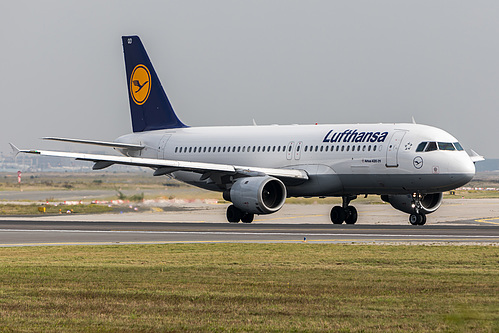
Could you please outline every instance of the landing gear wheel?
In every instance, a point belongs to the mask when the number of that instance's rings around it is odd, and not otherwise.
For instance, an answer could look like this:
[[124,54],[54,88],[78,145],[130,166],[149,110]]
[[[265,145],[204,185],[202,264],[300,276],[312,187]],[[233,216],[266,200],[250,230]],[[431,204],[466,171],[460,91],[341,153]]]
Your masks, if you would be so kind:
[[254,214],[250,213],[246,213],[241,217],[241,221],[244,223],[249,223],[253,222],[254,218]]
[[236,223],[240,222],[240,221],[243,216],[243,212],[237,208],[233,205],[230,205],[227,209],[226,215],[228,222],[232,223]]
[[334,206],[331,211],[330,216],[331,220],[333,224],[342,224],[345,220],[347,215],[345,209],[344,209],[340,206]]
[[410,221],[411,225],[424,225],[426,222],[426,215],[422,214],[411,214],[409,218],[409,223]]
[[355,224],[358,218],[358,214],[356,208],[353,206],[348,206],[346,210],[347,214],[345,221],[346,224]]

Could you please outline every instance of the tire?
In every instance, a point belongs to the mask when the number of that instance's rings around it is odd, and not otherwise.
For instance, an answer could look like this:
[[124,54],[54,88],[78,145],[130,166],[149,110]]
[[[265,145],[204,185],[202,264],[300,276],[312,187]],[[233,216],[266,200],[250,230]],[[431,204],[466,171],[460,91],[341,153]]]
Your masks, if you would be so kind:
[[232,223],[236,223],[240,222],[241,218],[243,214],[240,210],[233,205],[230,205],[227,209],[226,215],[228,222]]
[[423,219],[422,215],[416,214],[411,214],[409,218],[409,223],[410,221],[411,225],[421,225],[421,223],[423,220]]
[[427,220],[427,219],[426,215],[422,215],[424,214],[421,215],[422,219],[419,225],[425,225],[425,224]]
[[330,216],[331,220],[333,224],[341,224],[345,221],[346,217],[346,213],[344,209],[342,207],[338,206],[334,206],[331,211]]
[[254,219],[254,214],[250,213],[246,213],[241,217],[241,221],[244,223],[252,223]]
[[345,222],[347,224],[355,224],[357,221],[358,217],[358,213],[355,207],[353,206],[348,206],[347,210],[348,212]]

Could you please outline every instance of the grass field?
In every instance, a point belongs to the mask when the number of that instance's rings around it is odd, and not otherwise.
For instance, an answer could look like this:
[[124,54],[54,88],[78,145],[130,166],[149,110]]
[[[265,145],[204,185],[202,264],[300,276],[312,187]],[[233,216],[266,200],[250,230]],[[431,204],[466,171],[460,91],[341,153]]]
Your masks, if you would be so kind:
[[42,206],[35,204],[0,204],[0,216],[3,215],[11,216],[14,215],[39,215],[43,214],[39,210],[39,208],[45,208],[44,214],[54,214],[65,213],[69,212],[77,214],[97,214],[111,212],[113,211],[113,208],[105,205],[94,205],[96,204],[88,205],[60,205],[56,206],[52,205],[46,205]]
[[295,331],[376,332],[395,331],[440,332],[499,332],[499,246],[369,246],[304,244],[187,244],[119,246],[29,247],[0,249],[0,331],[213,331]]

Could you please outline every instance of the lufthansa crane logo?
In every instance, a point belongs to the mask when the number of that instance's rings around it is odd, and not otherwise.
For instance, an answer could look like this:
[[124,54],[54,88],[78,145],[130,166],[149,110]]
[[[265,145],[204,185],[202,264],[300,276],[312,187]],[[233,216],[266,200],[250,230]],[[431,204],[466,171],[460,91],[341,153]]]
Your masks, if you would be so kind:
[[421,169],[423,165],[423,160],[420,156],[416,156],[413,161],[413,164],[416,169]]
[[143,64],[139,64],[134,68],[130,77],[130,93],[133,100],[137,105],[141,105],[145,103],[149,96],[151,89],[151,76],[149,71],[147,67]]

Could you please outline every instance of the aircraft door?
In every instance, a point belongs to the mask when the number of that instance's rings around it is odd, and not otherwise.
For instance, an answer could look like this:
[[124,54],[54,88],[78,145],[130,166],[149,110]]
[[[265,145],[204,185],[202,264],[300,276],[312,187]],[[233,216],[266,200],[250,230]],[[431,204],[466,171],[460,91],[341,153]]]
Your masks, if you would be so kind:
[[404,131],[396,131],[391,138],[387,148],[386,159],[386,167],[398,167],[398,153],[400,145],[404,136],[406,132]]
[[171,134],[165,134],[161,139],[158,146],[158,158],[161,159],[165,159],[167,158],[166,145],[171,136]]
[[301,141],[296,144],[294,156],[295,160],[300,160],[301,156],[301,152],[303,141],[302,143]]
[[286,156],[287,160],[291,160],[293,156],[293,152],[294,142],[292,141],[293,142],[289,142],[287,147],[286,150]]

